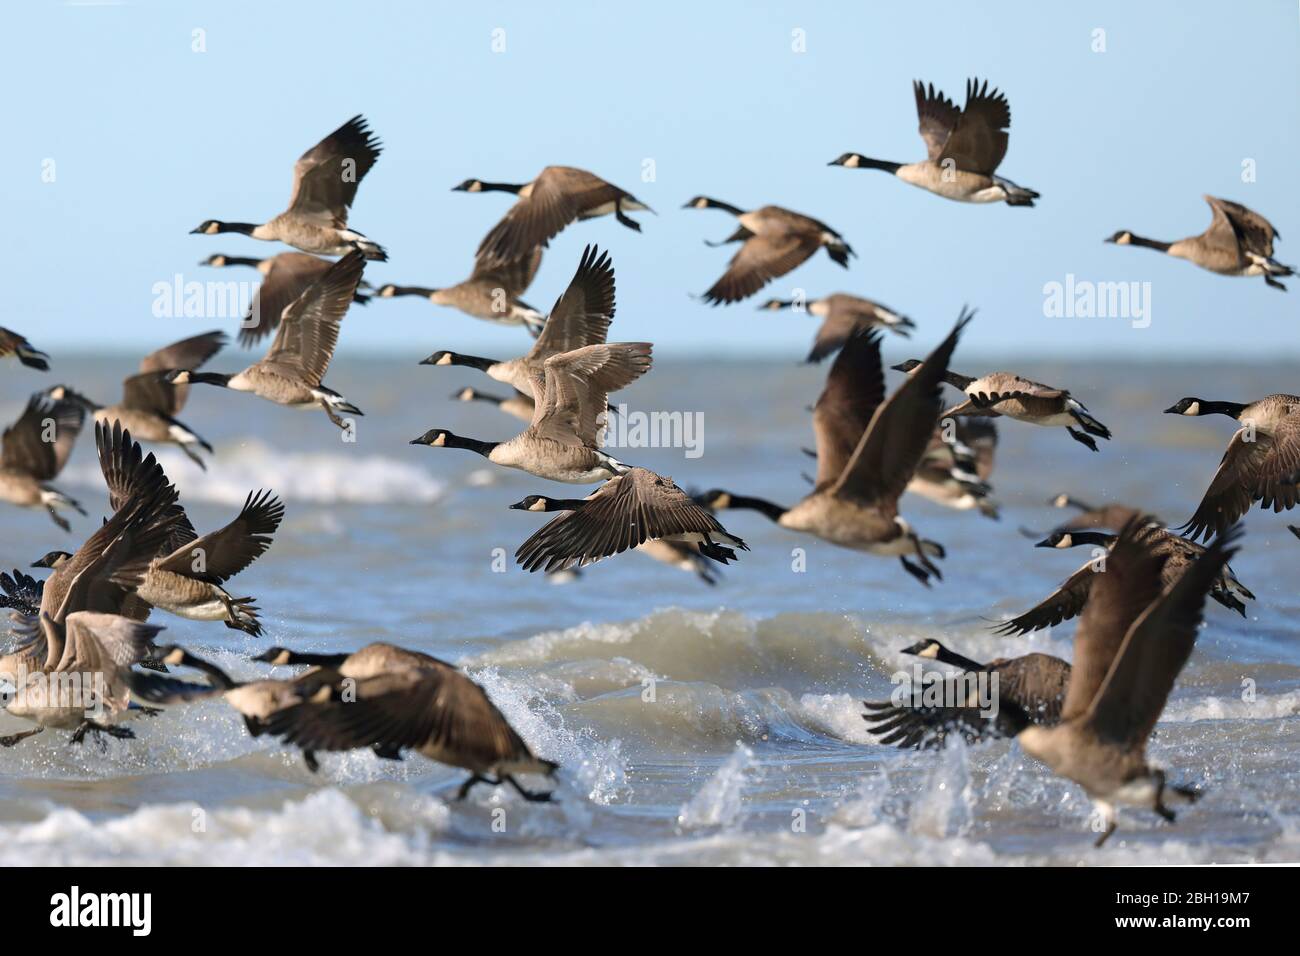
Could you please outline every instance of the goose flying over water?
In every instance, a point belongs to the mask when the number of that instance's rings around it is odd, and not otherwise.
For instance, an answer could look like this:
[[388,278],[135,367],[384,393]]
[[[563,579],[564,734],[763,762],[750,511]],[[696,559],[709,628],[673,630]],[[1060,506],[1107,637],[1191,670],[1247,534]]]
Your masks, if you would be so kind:
[[1286,292],[1286,286],[1273,277],[1294,275],[1294,268],[1273,260],[1273,242],[1281,236],[1267,219],[1240,204],[1204,194],[1203,199],[1212,207],[1212,223],[1202,234],[1172,242],[1165,242],[1144,238],[1124,229],[1104,241],[1109,243],[1155,249],[1173,257],[1185,259],[1208,271],[1231,276],[1263,276],[1267,285]]
[[532,182],[516,185],[469,178],[452,190],[474,193],[495,191],[512,193],[520,197],[505,216],[481,241],[476,256],[488,268],[514,262],[533,254],[535,248],[547,245],[551,239],[571,223],[613,213],[621,224],[635,231],[640,231],[640,224],[625,214],[630,211],[653,211],[629,193],[584,170],[566,166],[547,166]]
[[[248,311],[241,322],[238,342],[242,348],[252,348],[278,327],[283,310],[326,273],[334,263],[330,260],[299,252],[287,252],[263,259],[215,254],[199,264],[213,267],[248,266],[256,269],[263,277],[262,281]],[[362,281],[353,297],[354,304],[366,305],[372,297],[360,290],[368,289],[368,284]]]
[[928,587],[930,577],[943,577],[930,558],[945,555],[941,545],[923,538],[898,514],[898,500],[910,482],[931,440],[941,409],[941,384],[961,332],[974,314],[963,311],[954,329],[927,359],[925,364],[886,400],[879,331],[855,332],[847,341],[832,365],[825,387],[814,408],[818,469],[814,490],[791,509],[760,499],[715,489],[702,496],[702,502],[712,509],[747,508],[757,510],[782,527],[814,535],[833,544],[878,555],[898,557],[904,569]]
[[454,308],[465,314],[500,325],[523,325],[536,337],[544,328],[545,316],[520,298],[532,283],[542,259],[542,246],[537,246],[528,254],[512,262],[490,265],[478,258],[470,277],[456,285],[440,288],[386,284],[377,290],[378,297],[420,296],[435,304]]
[[45,508],[56,525],[67,532],[71,526],[55,509],[66,507],[86,515],[78,502],[49,484],[62,472],[85,420],[85,409],[80,403],[52,398],[42,393],[36,393],[30,399],[22,415],[4,431],[0,449],[0,500],[23,507]]
[[174,342],[145,356],[141,361],[138,372],[124,380],[122,401],[114,405],[100,406],[81,394],[61,385],[48,390],[52,399],[77,401],[91,412],[96,423],[120,422],[138,440],[176,445],[201,468],[206,470],[206,463],[196,450],[196,446],[212,454],[213,448],[208,442],[176,418],[188,399],[189,387],[172,381],[172,373],[179,369],[198,369],[224,347],[227,338],[221,331],[213,331]]
[[409,444],[468,449],[499,465],[522,470],[541,478],[568,483],[590,483],[621,475],[630,467],[599,449],[609,393],[627,386],[651,368],[651,343],[612,343],[591,345],[547,358],[540,373],[534,371],[533,392],[540,395],[532,422],[523,432],[506,442],[490,442],[459,436],[441,428],[432,428]]
[[214,373],[185,370],[169,373],[167,380],[177,385],[193,383],[209,384],[235,391],[250,392],[270,402],[300,409],[321,408],[334,424],[345,430],[348,424],[336,413],[364,414],[342,396],[322,383],[336,347],[340,324],[353,300],[365,263],[363,253],[355,250],[336,262],[283,311],[276,335],[267,353],[260,361],[238,373]]
[[1003,94],[975,78],[967,81],[965,107],[960,109],[933,86],[914,81],[914,93],[919,121],[918,130],[927,147],[927,160],[907,164],[877,160],[852,152],[843,154],[829,165],[883,170],[906,182],[948,199],[974,203],[1006,202],[1010,206],[1033,206],[1039,194],[994,174],[1007,151],[1011,121],[1009,104]]
[[348,215],[359,185],[382,151],[382,145],[369,128],[365,119],[359,115],[349,120],[302,155],[294,165],[293,188],[288,209],[263,224],[204,220],[191,234],[241,233],[260,240],[281,241],[304,252],[332,256],[343,256],[357,248],[369,259],[387,260],[384,249],[360,233],[347,227]]
[[0,327],[0,358],[16,356],[23,365],[42,371],[49,371],[49,356],[38,350],[23,336],[16,332]]
[[819,220],[776,206],[771,205],[748,211],[709,197],[696,196],[682,208],[719,209],[738,217],[739,226],[734,233],[716,246],[738,241],[744,243],[730,262],[727,270],[701,298],[712,305],[738,302],[754,294],[771,281],[792,271],[824,247],[831,260],[848,269],[848,258],[856,254],[840,234]]
[[1072,665],[1056,657],[1037,652],[1013,658],[998,658],[983,665],[952,651],[933,638],[906,647],[902,653],[950,665],[969,675],[996,675],[997,714],[987,715],[976,696],[962,696],[960,683],[948,679],[943,701],[965,700],[963,704],[927,706],[912,703],[906,694],[898,704],[892,700],[863,703],[869,731],[879,738],[878,743],[905,749],[942,748],[950,735],[958,734],[968,743],[999,737],[1012,737],[1031,724],[1050,726],[1059,721]]
[[1100,848],[1117,827],[1117,807],[1124,804],[1151,809],[1172,824],[1176,815],[1165,803],[1170,798],[1194,803],[1201,792],[1169,783],[1165,772],[1148,764],[1145,747],[1178,676],[1192,653],[1203,614],[1205,597],[1237,549],[1239,533],[1235,528],[1217,538],[1208,549],[1183,569],[1172,586],[1164,584],[1167,556],[1152,549],[1144,518],[1137,518],[1127,524],[1109,554],[1106,573],[1098,576],[1074,639],[1074,661],[1059,724],[1051,726],[1029,725],[1017,737],[1022,749],[1058,774],[1084,787],[1100,813],[1106,828],[1095,844]]
[[912,320],[868,299],[844,293],[834,294],[802,303],[774,298],[759,306],[760,310],[776,311],[788,308],[808,313],[823,320],[815,336],[813,345],[806,359],[808,363],[816,363],[837,351],[852,332],[860,328],[883,327],[905,338],[909,337],[916,324]]
[[563,512],[518,547],[515,560],[527,571],[545,570],[549,572],[588,565],[605,558],[656,541],[690,546],[702,556],[724,564],[736,559],[734,548],[749,550],[744,541],[726,531],[709,509],[698,504],[670,479],[643,468],[634,467],[608,481],[585,499],[556,499],[531,494],[509,508],[537,512]]
[[1244,404],[1187,397],[1165,410],[1165,414],[1177,414],[1187,416],[1224,415],[1239,422],[1241,426],[1234,434],[1204,496],[1192,517],[1179,529],[1194,540],[1222,533],[1249,511],[1255,501],[1277,512],[1295,507],[1300,498],[1300,408],[1300,397],[1287,394],[1274,394],[1254,402]]
[[998,437],[994,422],[982,419],[956,418],[952,436],[942,421],[936,430],[923,457],[906,489],[941,505],[958,510],[978,510],[983,516],[998,520],[1000,511],[989,482],[992,473]]
[[[1064,427],[1075,440],[1098,452],[1098,447],[1090,435],[1109,440],[1112,434],[1070,392],[1032,381],[1010,372],[993,372],[977,378],[948,371],[943,379],[950,385],[965,393],[967,400],[944,411],[940,419],[962,416],[995,417],[1001,415],[1031,424],[1049,427]],[[922,364],[918,359],[911,359],[892,368],[912,375]]]

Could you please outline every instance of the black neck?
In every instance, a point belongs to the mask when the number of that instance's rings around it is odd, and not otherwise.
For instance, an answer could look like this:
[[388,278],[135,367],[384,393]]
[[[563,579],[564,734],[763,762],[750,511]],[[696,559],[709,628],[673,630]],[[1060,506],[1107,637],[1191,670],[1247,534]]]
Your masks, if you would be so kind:
[[469,450],[486,457],[501,443],[497,442],[489,442],[447,433],[444,442],[444,447],[456,448]]
[[1066,532],[1070,535],[1073,547],[1082,544],[1088,545],[1107,546],[1114,540],[1114,535],[1096,531],[1071,531],[1073,532]]
[[1199,401],[1200,415],[1222,414],[1237,420],[1246,408],[1245,404],[1218,401]]
[[1154,240],[1131,234],[1128,244],[1153,249],[1163,252],[1167,252],[1172,243]]
[[706,203],[707,208],[719,209],[730,213],[739,217],[745,211],[733,205],[715,199],[707,198]]
[[202,659],[185,654],[182,661],[184,665],[192,667],[205,673],[209,678],[213,686],[223,689],[231,689],[241,686],[241,682],[236,682],[223,670],[214,664]]
[[975,379],[968,376],[964,376],[948,370],[944,377],[946,382],[964,392]]
[[452,359],[451,364],[461,366],[469,367],[484,371],[497,364],[497,361],[489,358],[467,355],[455,354]]
[[952,651],[941,644],[938,644],[938,651],[934,658],[937,661],[969,671],[982,669],[983,665],[971,659]]
[[589,503],[586,499],[547,499],[545,511],[549,512],[560,511],[574,511],[579,510]]
[[859,155],[857,168],[864,168],[882,170],[892,174],[896,172],[902,164],[895,162],[884,161],[870,158]]
[[404,296],[411,295],[425,297],[431,296],[440,290],[425,287],[409,286],[392,286],[391,296]]
[[247,257],[223,256],[223,265],[227,266],[236,265],[247,266],[257,268],[263,260],[255,258]]
[[226,387],[232,375],[228,374],[211,372],[189,372],[189,383],[206,384],[215,385],[221,387]]
[[759,498],[735,495],[730,495],[728,508],[756,510],[774,522],[778,521],[787,509],[769,501]]
[[254,230],[258,228],[258,224],[233,222],[218,222],[216,233],[235,233],[247,235],[251,235]]
[[524,184],[513,184],[489,182],[480,182],[480,191],[496,191],[517,194],[520,192]]
[[1062,506],[1075,509],[1081,512],[1088,512],[1096,510],[1089,505],[1071,496],[1066,495]]
[[290,651],[288,655],[288,665],[301,665],[331,667],[341,666],[350,654],[328,654]]

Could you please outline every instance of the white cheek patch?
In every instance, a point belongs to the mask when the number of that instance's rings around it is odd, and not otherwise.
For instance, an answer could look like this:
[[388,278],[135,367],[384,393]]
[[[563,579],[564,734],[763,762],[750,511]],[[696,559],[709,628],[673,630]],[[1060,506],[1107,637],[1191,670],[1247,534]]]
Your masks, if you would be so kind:
[[452,363],[451,357],[449,354],[445,354],[437,360],[436,365],[451,365]]
[[1199,402],[1192,402],[1182,414],[1186,416],[1199,416],[1200,410]]
[[930,644],[916,656],[932,659],[938,658],[937,657],[939,649],[937,644]]
[[431,444],[434,446],[444,446],[446,442],[446,435],[440,434]]

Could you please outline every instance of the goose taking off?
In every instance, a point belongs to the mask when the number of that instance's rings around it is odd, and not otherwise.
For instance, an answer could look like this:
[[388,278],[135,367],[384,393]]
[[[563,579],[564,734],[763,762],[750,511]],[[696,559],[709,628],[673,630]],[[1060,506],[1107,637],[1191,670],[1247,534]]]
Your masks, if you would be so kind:
[[877,327],[885,328],[905,338],[916,325],[912,320],[868,299],[844,293],[835,293],[826,297],[809,300],[805,303],[772,298],[758,308],[775,311],[788,308],[808,313],[823,320],[815,336],[813,345],[806,359],[810,363],[817,363],[837,351],[851,333],[858,329]]
[[[1097,549],[1095,555],[1073,573],[1059,588],[1037,605],[1020,615],[994,627],[995,632],[1006,635],[1021,635],[1061,623],[1078,615],[1087,604],[1096,575],[1104,572],[1109,567],[1105,556],[1115,545],[1118,535],[1092,530],[1077,531],[1055,531],[1035,547],[1061,549],[1087,545]],[[1171,586],[1188,565],[1198,560],[1205,552],[1205,547],[1168,531],[1153,522],[1149,515],[1136,515],[1148,523],[1142,538],[1144,546],[1164,559],[1164,585]],[[1225,564],[1208,595],[1218,603],[1246,618],[1246,607],[1242,600],[1255,600],[1255,595],[1239,581],[1229,565]]]
[[1187,397],[1165,410],[1166,414],[1197,416],[1222,414],[1242,424],[1234,434],[1204,496],[1192,517],[1178,529],[1194,540],[1222,533],[1247,513],[1255,501],[1277,512],[1295,507],[1300,497],[1300,488],[1296,474],[1300,469],[1300,396],[1274,393],[1258,401],[1244,404]]
[[897,556],[906,571],[928,586],[930,577],[943,577],[930,558],[945,555],[940,544],[921,538],[898,513],[898,500],[910,482],[930,443],[941,409],[941,384],[961,332],[973,315],[963,310],[954,329],[926,360],[926,366],[910,377],[886,400],[879,331],[856,332],[847,340],[832,366],[812,416],[817,439],[818,474],[811,494],[789,509],[764,500],[715,490],[702,495],[701,502],[711,509],[746,508],[757,510],[782,527],[815,535],[831,544],[883,556]]
[[433,304],[451,307],[473,317],[506,326],[523,325],[536,337],[544,328],[545,316],[519,298],[530,286],[540,265],[543,247],[537,246],[528,254],[512,262],[490,265],[481,259],[476,259],[473,271],[468,279],[451,287],[434,288],[388,284],[381,286],[376,293],[379,297],[416,296],[426,298]]
[[616,288],[614,269],[610,257],[594,246],[587,246],[571,281],[554,305],[530,351],[523,356],[502,361],[440,350],[423,359],[420,364],[438,366],[461,366],[479,369],[493,379],[513,386],[517,391],[530,398],[535,398],[535,382],[543,378],[544,364],[552,356],[605,342],[615,312]]
[[[85,420],[85,407],[73,401],[54,399],[40,392],[31,397],[22,415],[4,431],[0,451],[0,500],[23,507],[45,508],[56,525],[64,531],[70,531],[70,524],[57,512],[56,508],[70,508],[82,514],[87,514],[76,501],[51,485],[66,463]],[[47,424],[52,423],[52,434]]]
[[625,473],[629,467],[599,449],[609,394],[632,383],[651,367],[651,343],[614,343],[592,345],[551,356],[533,378],[533,394],[540,395],[532,422],[525,431],[506,442],[490,442],[458,436],[442,428],[431,429],[409,444],[468,449],[499,465],[522,470],[541,478],[568,483],[593,483]]
[[571,223],[613,213],[620,223],[635,231],[640,231],[640,225],[625,214],[630,211],[653,211],[629,193],[584,170],[561,166],[547,166],[530,182],[518,185],[468,179],[452,190],[474,193],[495,191],[513,193],[519,198],[498,224],[492,228],[480,243],[476,256],[488,268],[515,262],[532,254],[536,247],[545,245]]
[[878,743],[905,749],[943,748],[950,734],[958,734],[968,743],[999,737],[1013,737],[1030,724],[1053,725],[1059,721],[1071,668],[1069,663],[1047,654],[1033,653],[1013,658],[998,658],[984,665],[955,653],[935,639],[915,643],[901,652],[952,666],[969,675],[996,675],[997,714],[986,714],[976,696],[962,693],[969,685],[949,679],[942,699],[946,702],[964,699],[964,704],[931,706],[911,702],[909,693],[899,700],[864,702],[868,730],[879,738]]
[[527,571],[545,570],[549,572],[588,565],[610,556],[641,547],[649,542],[666,542],[691,546],[701,555],[723,564],[736,559],[734,548],[749,550],[744,541],[726,531],[709,510],[696,503],[671,480],[646,469],[637,467],[609,480],[585,499],[555,499],[531,494],[509,508],[537,512],[564,512],[531,536],[516,550],[516,562]]
[[189,386],[173,382],[171,374],[178,369],[198,369],[224,347],[227,338],[221,331],[212,331],[175,342],[145,356],[141,361],[138,372],[124,380],[122,401],[115,405],[99,406],[84,396],[62,385],[49,389],[51,398],[78,402],[91,412],[97,425],[119,422],[138,440],[176,445],[202,469],[206,470],[206,463],[196,450],[196,446],[212,454],[213,448],[208,442],[174,417],[183,409],[189,394]]
[[16,356],[23,365],[42,371],[49,371],[49,356],[33,347],[25,337],[16,332],[0,327],[0,358]]
[[771,281],[787,274],[806,261],[820,248],[825,247],[830,258],[847,269],[849,256],[856,255],[838,232],[816,219],[772,205],[749,211],[703,196],[697,196],[685,204],[683,208],[724,210],[737,217],[740,225],[731,236],[719,243],[706,243],[712,246],[741,241],[743,245],[730,262],[727,270],[701,298],[710,304],[735,303],[753,295]]
[[936,429],[924,455],[906,489],[941,505],[958,510],[977,510],[986,517],[996,520],[1000,517],[998,504],[993,498],[993,489],[988,480],[992,474],[998,437],[996,427],[991,420],[962,418],[955,420],[955,428],[950,430],[942,421]]
[[962,110],[932,86],[915,80],[913,84],[919,122],[918,130],[927,147],[927,160],[906,164],[870,159],[858,153],[845,153],[828,165],[884,170],[906,182],[946,198],[963,202],[986,203],[1003,201],[1012,206],[1032,206],[1040,194],[994,174],[1007,152],[1011,121],[1010,108],[1005,96],[996,89],[989,91],[988,82],[970,78],[966,86],[966,103]]
[[338,393],[321,384],[336,347],[340,324],[354,297],[366,259],[357,249],[336,262],[283,311],[276,335],[267,353],[259,362],[236,374],[211,373],[182,370],[168,374],[167,379],[176,384],[201,383],[253,394],[277,404],[303,409],[321,408],[335,425],[346,430],[347,424],[337,413],[364,414]]
[[362,251],[367,258],[384,261],[387,257],[382,247],[347,226],[348,214],[359,185],[382,151],[382,145],[370,130],[365,119],[359,115],[349,120],[302,155],[294,166],[292,195],[287,209],[269,221],[259,224],[205,220],[191,234],[241,233],[260,240],[280,241],[303,251],[320,255],[343,256],[355,249]]
[[311,654],[274,647],[253,659],[279,666],[309,665],[310,669],[293,679],[236,682],[214,665],[177,647],[160,648],[163,663],[197,668],[213,681],[208,687],[154,674],[132,674],[130,689],[142,699],[164,705],[219,695],[242,715],[252,736],[269,733],[301,748],[309,769],[317,770],[316,752],[368,748],[384,759],[402,760],[402,750],[412,749],[431,760],[472,772],[457,793],[462,800],[476,783],[509,784],[529,801],[548,801],[551,794],[526,791],[515,778],[515,774],[555,775],[558,764],[536,757],[479,685],[450,663],[386,643],[373,643],[352,654]]
[[1060,722],[1053,726],[1029,725],[1017,736],[1023,750],[1058,774],[1079,784],[1090,795],[1106,826],[1095,845],[1101,846],[1117,828],[1116,808],[1122,804],[1149,808],[1171,823],[1176,815],[1164,803],[1169,797],[1195,802],[1200,791],[1167,783],[1165,771],[1149,766],[1145,747],[1178,676],[1192,652],[1203,614],[1205,596],[1237,550],[1239,532],[1235,529],[1217,538],[1206,552],[1186,566],[1172,586],[1163,585],[1166,556],[1152,549],[1143,517],[1127,523],[1108,558],[1106,573],[1098,576],[1074,639],[1074,660]]
[[1286,286],[1273,277],[1294,275],[1294,268],[1273,260],[1273,244],[1280,236],[1268,220],[1243,205],[1208,195],[1203,195],[1212,210],[1212,223],[1202,234],[1172,242],[1164,242],[1145,238],[1123,229],[1105,240],[1109,243],[1151,248],[1177,258],[1185,259],[1208,271],[1231,276],[1263,276],[1267,285],[1285,291]]
[[[299,252],[288,252],[264,259],[229,256],[217,253],[199,264],[219,268],[240,265],[255,268],[264,277],[248,311],[241,321],[238,343],[242,348],[252,348],[278,327],[283,310],[294,301],[311,285],[325,274],[334,263],[330,260]],[[364,305],[372,298],[360,290],[353,295],[353,303]],[[359,284],[359,290],[369,288],[364,281]]]
[[[950,371],[943,377],[947,383],[965,393],[967,400],[944,411],[940,419],[962,416],[993,417],[1001,415],[1015,420],[1046,427],[1064,427],[1074,439],[1095,451],[1099,451],[1091,435],[1109,440],[1111,432],[1088,412],[1087,408],[1067,391],[1032,381],[1010,372],[994,372],[975,378]],[[918,359],[911,359],[891,368],[913,375],[922,364]]]

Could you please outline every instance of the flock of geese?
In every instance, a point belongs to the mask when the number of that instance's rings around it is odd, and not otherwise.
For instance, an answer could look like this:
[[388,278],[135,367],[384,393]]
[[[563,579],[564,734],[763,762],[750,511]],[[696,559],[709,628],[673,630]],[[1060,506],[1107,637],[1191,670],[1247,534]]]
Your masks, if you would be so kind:
[[[179,420],[193,384],[214,386],[293,408],[320,410],[341,429],[363,412],[325,382],[342,321],[352,304],[412,294],[487,322],[524,327],[534,338],[525,354],[498,360],[438,349],[420,364],[475,368],[511,390],[503,396],[465,387],[453,399],[489,402],[526,426],[508,441],[488,441],[430,427],[410,444],[460,449],[545,480],[599,487],[580,498],[528,495],[510,508],[554,516],[519,546],[515,560],[528,571],[564,572],[634,550],[713,582],[715,565],[734,561],[747,543],[720,523],[719,512],[750,508],[786,529],[852,550],[890,558],[926,587],[940,579],[944,547],[915,529],[898,511],[905,491],[996,518],[991,482],[999,418],[1061,430],[1096,453],[1112,433],[1070,391],[1000,370],[965,376],[950,366],[975,313],[967,308],[929,354],[891,367],[905,376],[888,394],[880,346],[884,332],[909,337],[917,323],[882,304],[842,292],[800,303],[772,298],[761,309],[803,307],[822,320],[807,360],[834,359],[812,413],[817,473],[792,507],[722,489],[690,496],[667,477],[615,458],[601,447],[612,395],[651,371],[652,343],[608,341],[617,296],[611,255],[588,245],[567,287],[546,314],[523,301],[550,240],[574,222],[607,215],[640,232],[630,213],[652,210],[632,194],[582,169],[552,165],[522,185],[466,179],[456,191],[513,193],[516,201],[479,244],[468,279],[449,286],[368,284],[362,273],[387,253],[347,222],[360,183],[380,157],[381,143],[357,115],[297,159],[288,209],[260,224],[207,219],[194,234],[237,233],[295,248],[264,259],[213,254],[204,265],[256,268],[262,283],[238,336],[245,349],[272,337],[263,357],[237,372],[203,370],[227,343],[220,330],[196,335],[145,355],[116,404],[102,405],[64,384],[36,393],[2,438],[0,501],[46,510],[60,530],[71,531],[61,511],[86,509],[54,485],[89,415],[108,495],[109,516],[75,551],[51,550],[33,564],[50,572],[43,581],[21,571],[0,575],[0,605],[11,609],[11,638],[0,671],[18,687],[7,709],[34,727],[0,739],[6,748],[47,728],[124,738],[134,735],[123,719],[216,696],[241,714],[250,735],[268,734],[300,750],[313,770],[319,753],[364,748],[392,760],[409,750],[470,772],[458,795],[481,782],[510,785],[529,801],[550,799],[519,784],[517,775],[554,775],[558,766],[535,755],[476,683],[446,661],[381,642],[348,654],[310,654],[274,647],[253,659],[273,666],[306,668],[293,676],[241,682],[181,647],[155,643],[160,627],[146,623],[152,609],[261,635],[257,605],[227,588],[271,545],[285,508],[270,491],[253,491],[228,525],[200,536],[148,444],[175,444],[201,469],[214,447]],[[1141,510],[1115,504],[1093,509],[1063,494],[1055,503],[1079,513],[1037,543],[1041,547],[1093,547],[1095,555],[1040,604],[997,627],[1004,634],[1023,634],[1079,616],[1073,665],[1041,653],[980,664],[930,640],[905,651],[971,674],[998,674],[1001,706],[994,717],[960,696],[939,707],[867,703],[865,717],[883,744],[935,748],[951,737],[1016,736],[1028,753],[1087,790],[1113,832],[1118,804],[1137,805],[1174,819],[1168,803],[1198,796],[1146,762],[1145,744],[1195,640],[1207,596],[1242,615],[1253,596],[1228,566],[1240,546],[1239,519],[1257,504],[1278,511],[1294,507],[1300,494],[1300,396],[1276,394],[1246,404],[1186,397],[1166,411],[1186,416],[1227,415],[1240,425],[1181,536]],[[1005,95],[971,79],[961,109],[932,85],[913,86],[926,159],[904,165],[846,152],[831,165],[880,170],[949,200],[1032,207],[1039,194],[996,174],[1007,149],[1010,112]],[[684,206],[733,214],[738,251],[701,300],[712,305],[740,303],[822,250],[845,269],[854,250],[840,233],[814,218],[772,204],[748,210],[700,195]],[[1234,202],[1208,197],[1214,220],[1202,235],[1167,244],[1119,231],[1108,242],[1153,248],[1223,275],[1261,276],[1276,289],[1293,270],[1272,258],[1276,230],[1260,215]],[[0,354],[47,372],[51,359],[18,333],[0,329]],[[42,687],[81,673],[96,674],[95,711]],[[175,667],[197,669],[203,682],[173,676]]]

